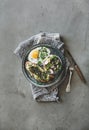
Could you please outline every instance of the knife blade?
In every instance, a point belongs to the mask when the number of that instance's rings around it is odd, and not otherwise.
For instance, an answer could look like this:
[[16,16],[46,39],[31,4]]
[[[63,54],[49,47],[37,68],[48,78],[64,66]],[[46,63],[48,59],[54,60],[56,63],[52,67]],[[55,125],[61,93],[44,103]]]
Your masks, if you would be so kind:
[[78,75],[83,83],[86,83],[86,81],[83,75],[83,74],[75,60],[67,48],[66,50],[67,54],[68,54],[72,61],[75,69]]

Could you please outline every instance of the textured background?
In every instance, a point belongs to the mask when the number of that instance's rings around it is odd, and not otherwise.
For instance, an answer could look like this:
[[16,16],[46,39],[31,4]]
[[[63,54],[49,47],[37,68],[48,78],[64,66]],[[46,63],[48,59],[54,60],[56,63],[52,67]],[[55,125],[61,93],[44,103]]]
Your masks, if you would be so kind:
[[[68,47],[70,51],[80,67],[86,78],[89,85],[89,82],[89,25],[89,1],[87,0],[29,0],[0,0],[0,60],[1,58],[0,65],[0,130],[89,130],[89,86],[82,83],[79,78],[75,72],[72,80],[71,89],[71,93],[69,94],[63,92],[62,97],[64,101],[62,104],[52,103],[36,103],[33,99],[31,94],[30,85],[28,81],[25,78],[21,70],[21,62],[13,53],[14,50],[21,41],[25,40],[31,36],[40,32],[41,31],[54,32],[58,32],[62,34],[65,38],[65,43]],[[61,90],[62,91],[62,87]]]

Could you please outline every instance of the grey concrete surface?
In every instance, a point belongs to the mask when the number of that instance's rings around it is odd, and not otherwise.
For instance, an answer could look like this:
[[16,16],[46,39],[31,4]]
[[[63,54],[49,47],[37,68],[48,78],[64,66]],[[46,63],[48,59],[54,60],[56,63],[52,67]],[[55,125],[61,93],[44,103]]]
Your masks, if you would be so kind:
[[[0,0],[0,130],[89,130],[89,1],[87,0],[16,0],[18,1],[12,0]],[[13,53],[14,50],[21,41],[25,40],[31,36],[40,32],[41,31],[54,32],[58,32],[62,34],[65,38],[65,43],[76,60],[81,69],[85,76],[87,81],[87,85],[84,85],[80,80],[75,71],[71,85],[71,93],[67,94],[61,87],[60,91],[63,91],[62,95],[61,95],[63,99],[63,103],[59,104],[55,103],[38,103],[34,101],[31,94],[30,85],[24,76],[21,70],[21,62]],[[63,85],[64,89],[65,91],[65,87]]]

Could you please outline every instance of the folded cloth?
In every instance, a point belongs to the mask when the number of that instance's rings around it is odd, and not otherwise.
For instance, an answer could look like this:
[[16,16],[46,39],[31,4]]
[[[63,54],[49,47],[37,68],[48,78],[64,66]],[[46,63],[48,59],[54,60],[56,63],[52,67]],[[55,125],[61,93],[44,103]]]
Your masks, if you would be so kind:
[[[31,37],[28,39],[20,43],[16,49],[15,48],[14,54],[15,54],[22,59],[23,58],[25,54],[28,50],[30,48],[34,45],[39,44],[46,44],[46,43],[58,48],[59,49],[60,49],[63,54],[64,52],[64,43],[60,41],[60,34],[58,33],[53,33],[44,32],[40,33]],[[32,84],[31,85],[32,94],[34,99],[34,100],[42,102],[47,101],[58,101],[59,99],[58,95],[57,97],[58,93],[58,89],[59,83],[54,86],[48,87],[49,88],[43,87],[45,88],[38,87]],[[66,71],[68,70],[69,63],[67,59],[66,58],[67,62]],[[64,78],[65,80],[65,77]]]

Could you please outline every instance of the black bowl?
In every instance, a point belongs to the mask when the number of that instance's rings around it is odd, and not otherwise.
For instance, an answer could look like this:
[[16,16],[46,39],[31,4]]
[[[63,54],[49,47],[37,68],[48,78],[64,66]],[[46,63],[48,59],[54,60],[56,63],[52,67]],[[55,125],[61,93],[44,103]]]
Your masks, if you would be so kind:
[[[22,70],[25,76],[28,80],[29,81],[36,86],[41,87],[49,87],[54,85],[57,84],[57,83],[62,81],[65,73],[66,71],[66,60],[62,52],[56,48],[51,45],[45,44],[36,44],[38,45],[34,45],[31,49],[30,47],[29,49],[24,56],[22,60]],[[40,82],[36,80],[32,77],[31,76],[27,70],[26,71],[25,64],[27,60],[28,56],[28,54],[34,49],[38,47],[46,47],[50,49],[51,53],[51,54],[56,55],[60,58],[62,65],[62,67],[61,68],[55,76],[55,77],[52,81],[44,83],[42,82]]]

